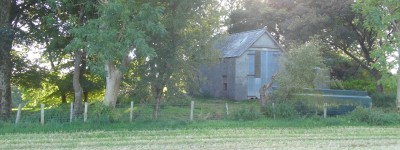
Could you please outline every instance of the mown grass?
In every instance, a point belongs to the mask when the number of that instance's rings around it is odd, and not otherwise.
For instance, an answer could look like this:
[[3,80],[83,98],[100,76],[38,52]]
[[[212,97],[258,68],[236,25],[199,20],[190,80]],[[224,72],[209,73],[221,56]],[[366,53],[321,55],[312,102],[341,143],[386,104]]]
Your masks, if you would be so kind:
[[[248,121],[224,120],[200,120],[196,121],[180,120],[140,120],[129,123],[130,122],[116,122],[112,123],[108,122],[90,122],[84,123],[80,122],[66,123],[58,123],[54,122],[41,125],[37,123],[24,123],[16,124],[4,122],[0,124],[0,135],[12,133],[39,133],[62,132],[91,131],[107,131],[130,130],[165,130],[188,129],[190,130],[195,129],[234,129],[241,128],[262,129],[271,128],[269,129],[278,128],[309,128],[332,127],[364,126],[369,126],[367,123],[352,121],[344,117],[333,117],[324,119],[319,117],[315,117],[313,118],[277,119],[277,120],[266,118]],[[391,125],[390,127],[397,127],[397,125]]]
[[165,129],[159,130],[115,130],[109,131],[105,130],[87,131],[63,132],[39,133],[9,133],[1,135],[0,142],[0,149],[397,149],[400,144],[400,132],[399,128],[385,127],[330,127],[308,128],[250,128],[242,127],[240,128],[230,128],[212,129],[208,128],[194,129],[179,129],[169,130]]

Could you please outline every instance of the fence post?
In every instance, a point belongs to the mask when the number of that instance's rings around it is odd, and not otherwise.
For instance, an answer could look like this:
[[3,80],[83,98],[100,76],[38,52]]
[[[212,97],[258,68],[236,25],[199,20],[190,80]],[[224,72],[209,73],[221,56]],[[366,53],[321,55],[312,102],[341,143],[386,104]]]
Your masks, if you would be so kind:
[[372,110],[372,106],[373,106],[372,102],[370,102],[370,108],[369,106],[370,110]]
[[70,122],[74,121],[73,120],[73,102],[71,102],[70,105]]
[[133,109],[134,103],[135,102],[131,101],[130,110],[130,122],[132,122],[133,118]]
[[88,104],[86,101],[84,104],[84,122],[88,121],[87,120],[87,116]]
[[229,115],[229,110],[228,103],[226,103],[226,114]]
[[324,103],[324,111],[323,109],[324,113],[324,115],[323,113],[325,119],[327,116],[327,103]]
[[190,121],[193,121],[193,117],[194,107],[194,101],[191,101],[191,108],[190,117]]
[[276,118],[275,109],[275,105],[273,101],[272,106],[273,111],[272,109],[273,113],[273,118],[275,119]]
[[21,114],[22,104],[19,104],[18,107],[18,111],[17,112],[15,124],[17,124],[19,122]]
[[43,125],[45,121],[44,114],[44,106],[46,105],[42,104],[41,105],[41,124]]

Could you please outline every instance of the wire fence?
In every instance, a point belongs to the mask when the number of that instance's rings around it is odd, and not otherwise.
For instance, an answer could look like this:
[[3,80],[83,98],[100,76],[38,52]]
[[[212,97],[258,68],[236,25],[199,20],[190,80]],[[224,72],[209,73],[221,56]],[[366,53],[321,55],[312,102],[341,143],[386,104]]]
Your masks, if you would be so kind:
[[[84,111],[78,116],[75,116],[72,103],[59,106],[55,108],[46,108],[46,106],[30,107],[25,107],[20,104],[20,108],[14,108],[13,115],[15,119],[15,123],[45,123],[54,122],[58,123],[81,122],[96,122],[100,121],[115,122],[130,122],[138,120],[154,120],[154,115],[153,115],[155,104],[133,104],[133,102],[129,104],[117,104],[114,109],[110,109],[96,103],[90,104],[86,102]],[[233,102],[229,103],[215,103],[199,102],[198,104],[193,102],[195,105],[187,104],[161,104],[159,114],[156,120],[215,120],[228,119],[230,111],[236,111],[244,107],[256,107],[257,103],[250,103],[243,105],[243,103],[237,103]]]
[[[84,107],[84,111],[77,116],[73,116],[73,104],[67,104],[52,108],[47,108],[43,105],[36,107],[25,107],[21,105],[17,108],[14,109],[13,114],[15,117],[15,123],[59,123],[82,122],[132,122],[140,120],[154,120],[154,104],[135,104],[132,102],[127,104],[117,104],[113,110],[98,103],[85,103]],[[237,117],[247,117],[245,115],[261,114],[259,104],[257,101],[249,102],[213,102],[191,101],[190,103],[176,104],[161,104],[159,114],[156,120],[185,120],[189,121],[198,120],[216,120],[231,119]],[[300,105],[287,108],[278,104],[273,103],[269,103],[267,108],[270,110],[269,117],[274,118],[282,113],[287,113],[289,109],[294,109],[302,115],[309,114],[319,115],[325,117],[344,114],[352,110],[357,106],[353,105],[344,105],[330,106],[327,104],[315,104],[315,106],[306,108]]]

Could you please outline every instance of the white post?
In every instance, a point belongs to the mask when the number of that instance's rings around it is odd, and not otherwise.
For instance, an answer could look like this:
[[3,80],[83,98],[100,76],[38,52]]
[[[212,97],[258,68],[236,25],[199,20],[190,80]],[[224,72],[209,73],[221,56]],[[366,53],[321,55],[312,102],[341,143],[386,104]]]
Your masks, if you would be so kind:
[[370,107],[369,107],[372,111],[372,106],[373,106],[372,102],[370,102]]
[[194,101],[191,101],[191,109],[190,116],[190,120],[193,121],[193,117],[194,107]]
[[86,101],[84,104],[84,122],[88,121],[87,120],[87,116],[88,104]]
[[74,121],[73,120],[73,102],[71,102],[70,105],[70,122]]
[[42,104],[41,105],[41,124],[43,125],[45,121],[44,118],[45,120],[44,115],[44,106],[46,105]]
[[135,102],[131,101],[130,112],[130,122],[132,122],[133,118],[133,109],[134,103]]
[[324,113],[323,111],[324,115],[323,113],[325,119],[327,116],[327,103],[324,103],[324,111],[323,109]]
[[275,105],[273,101],[272,105],[273,113],[273,117],[275,120]]
[[21,114],[22,104],[19,104],[18,107],[18,111],[17,112],[15,124],[17,124],[19,122]]
[[226,103],[226,114],[229,115],[229,110],[228,103]]

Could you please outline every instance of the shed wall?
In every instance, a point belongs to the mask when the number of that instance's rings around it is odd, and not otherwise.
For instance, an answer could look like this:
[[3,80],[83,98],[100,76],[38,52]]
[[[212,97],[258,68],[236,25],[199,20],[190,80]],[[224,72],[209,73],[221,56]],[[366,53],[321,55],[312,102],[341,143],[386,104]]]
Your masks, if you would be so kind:
[[233,99],[238,100],[243,100],[247,99],[248,91],[247,92],[248,84],[248,77],[247,77],[249,70],[248,65],[249,67],[248,56],[248,51],[245,52],[245,53],[238,57],[236,57],[235,66],[236,67],[235,74],[235,78],[234,83],[235,81],[234,90],[235,91],[234,94]]
[[[235,59],[233,58],[224,58],[226,59],[221,59],[220,63],[215,64],[211,66],[205,66],[205,65],[200,67],[200,78],[202,79],[200,83],[200,91],[203,95],[208,96],[223,98],[235,99],[233,95],[234,95],[235,91],[234,83],[235,69]],[[224,85],[224,82],[226,82],[226,85]],[[223,78],[225,77],[226,79]]]

